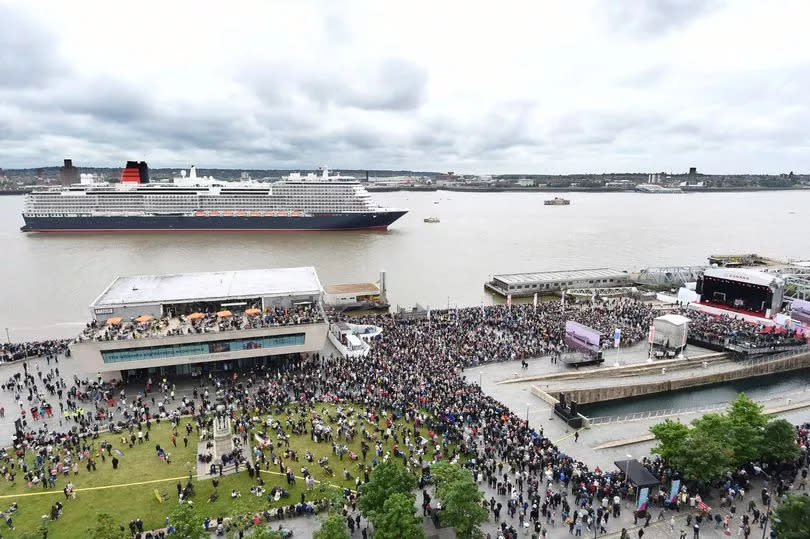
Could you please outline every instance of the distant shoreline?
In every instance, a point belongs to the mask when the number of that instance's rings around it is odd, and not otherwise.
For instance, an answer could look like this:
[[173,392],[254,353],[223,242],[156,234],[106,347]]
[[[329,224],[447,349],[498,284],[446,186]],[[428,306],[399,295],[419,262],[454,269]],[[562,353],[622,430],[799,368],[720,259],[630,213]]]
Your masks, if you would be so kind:
[[[539,192],[557,193],[562,192],[611,193],[637,193],[632,189],[628,189],[600,187],[519,187],[513,186],[505,187],[483,186],[429,186],[425,185],[415,186],[375,186],[374,184],[361,182],[368,192],[432,192],[441,191],[477,193],[522,192],[528,193]],[[723,187],[719,188],[691,187],[683,189],[683,193],[708,193],[741,192],[786,191],[810,191],[810,187],[802,186],[780,187]],[[0,190],[0,196],[20,196],[32,192],[33,188],[26,189]],[[639,193],[643,194],[660,194],[658,193]],[[665,194],[682,194],[680,193],[661,193]]]
[[[368,192],[395,192],[399,191],[422,192],[431,192],[440,191],[486,193],[509,192],[577,192],[600,193],[637,193],[637,191],[629,189],[597,187],[593,188],[581,187],[476,187],[450,186],[381,186],[365,185]],[[798,186],[784,187],[758,187],[742,188],[738,187],[710,188],[689,188],[683,189],[683,193],[743,192],[810,190],[810,188]],[[659,194],[657,193],[639,193],[643,194]],[[667,194],[681,194],[679,193],[663,193]]]

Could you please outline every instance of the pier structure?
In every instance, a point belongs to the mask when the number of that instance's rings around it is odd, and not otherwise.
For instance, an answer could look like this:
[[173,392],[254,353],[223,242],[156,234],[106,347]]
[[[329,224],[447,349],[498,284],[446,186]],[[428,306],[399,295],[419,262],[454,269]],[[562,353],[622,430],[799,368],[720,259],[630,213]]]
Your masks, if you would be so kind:
[[570,289],[616,288],[631,285],[631,276],[627,272],[608,268],[597,268],[593,269],[583,269],[521,273],[505,274],[498,274],[493,276],[492,280],[486,283],[485,287],[489,290],[504,297],[509,296],[516,297],[557,293]]
[[390,305],[387,300],[386,293],[386,272],[381,270],[379,279],[376,283],[370,282],[360,283],[332,284],[325,287],[324,301],[329,307],[339,311],[359,309],[387,309]]

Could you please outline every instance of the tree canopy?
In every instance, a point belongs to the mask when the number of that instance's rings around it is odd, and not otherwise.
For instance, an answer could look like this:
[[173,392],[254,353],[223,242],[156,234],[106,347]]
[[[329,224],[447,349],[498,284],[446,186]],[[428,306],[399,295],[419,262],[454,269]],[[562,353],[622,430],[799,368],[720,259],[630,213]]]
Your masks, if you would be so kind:
[[206,533],[203,528],[203,518],[197,515],[194,511],[192,507],[184,503],[178,506],[169,516],[169,522],[174,526],[176,535],[185,539],[201,539]]
[[371,474],[369,482],[360,485],[360,496],[358,500],[358,505],[363,515],[372,520],[377,513],[382,511],[386,500],[394,494],[410,494],[416,485],[416,479],[404,467],[399,460],[391,459],[375,467]]
[[684,445],[689,435],[689,427],[677,421],[667,419],[660,423],[654,425],[649,429],[658,441],[658,444],[651,449],[652,453],[660,455],[666,461],[673,462],[679,456]]
[[734,462],[738,467],[759,458],[762,454],[765,427],[768,421],[764,414],[762,405],[754,402],[741,392],[731,404],[726,416],[726,425],[729,445],[733,451]]
[[453,526],[459,538],[466,539],[480,536],[479,523],[486,521],[489,513],[482,506],[481,502],[483,494],[476,485],[470,472],[461,468],[455,464],[442,462],[431,467],[431,473],[436,481],[436,492],[442,503],[443,508],[440,514],[442,524]]
[[717,431],[717,418],[711,417],[708,421],[702,422],[696,421],[694,427],[691,431],[687,441],[681,449],[679,455],[673,460],[673,464],[683,475],[687,479],[703,481],[711,481],[722,477],[733,465],[733,454],[723,438]]
[[788,495],[786,499],[778,504],[773,513],[772,528],[780,539],[807,539],[810,535],[810,497],[802,495]]
[[801,452],[797,444],[796,428],[785,419],[777,419],[769,422],[765,427],[764,432],[762,450],[762,457],[770,462],[783,462],[798,458]]
[[331,512],[324,520],[320,528],[313,532],[313,539],[351,539],[346,521],[340,513]]
[[374,536],[378,539],[424,539],[425,535],[422,518],[415,515],[415,498],[410,494],[394,493],[385,501],[382,511],[376,513],[373,522],[375,531]]
[[789,422],[780,419],[769,421],[760,406],[741,393],[731,404],[727,413],[708,413],[692,422],[691,428],[676,421],[666,420],[653,426],[650,430],[658,442],[651,451],[660,455],[668,464],[682,473],[686,479],[705,481],[716,480],[730,470],[761,459],[773,463],[786,461],[799,457],[795,430]]
[[96,521],[96,525],[86,531],[88,539],[128,539],[130,535],[129,531],[121,529],[121,525],[116,523],[111,515],[107,513],[98,513]]

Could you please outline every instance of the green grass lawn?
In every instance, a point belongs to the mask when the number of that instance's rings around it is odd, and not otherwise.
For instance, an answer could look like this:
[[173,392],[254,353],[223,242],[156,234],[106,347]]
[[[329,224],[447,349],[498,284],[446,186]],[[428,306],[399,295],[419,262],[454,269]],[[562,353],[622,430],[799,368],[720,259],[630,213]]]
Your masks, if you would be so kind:
[[[190,469],[196,474],[197,434],[192,431],[187,449],[183,447],[184,426],[191,419],[183,419],[180,424],[177,448],[171,445],[171,425],[165,421],[151,426],[150,441],[131,447],[121,443],[121,435],[106,434],[95,441],[95,448],[104,440],[111,442],[114,449],[123,451],[117,471],[113,470],[109,456],[104,463],[97,457],[97,472],[87,472],[84,461],[80,462],[78,475],[59,476],[55,488],[46,490],[39,486],[27,487],[19,470],[14,484],[0,478],[0,510],[5,510],[13,501],[18,503],[18,511],[13,515],[15,530],[7,529],[5,523],[0,522],[2,537],[18,537],[35,530],[55,502],[60,500],[64,506],[62,518],[49,523],[49,537],[83,537],[88,527],[94,525],[97,513],[107,512],[125,526],[133,519],[142,518],[145,530],[164,527],[164,519],[178,504],[176,485],[179,480],[184,486]],[[301,492],[307,489],[299,470],[305,465],[316,479],[341,487],[355,488],[354,480],[344,481],[342,472],[345,467],[353,476],[363,475],[358,466],[362,459],[352,463],[346,455],[341,462],[333,453],[331,442],[314,443],[308,434],[291,434],[290,448],[298,453],[299,462],[283,461],[297,474],[296,484],[288,487],[285,476],[278,474],[278,465],[270,465],[269,473],[262,473],[266,491],[277,485],[289,490],[291,496],[276,503],[268,502],[266,496],[258,497],[249,492],[255,481],[244,471],[219,478],[218,501],[211,503],[207,501],[214,488],[211,480],[194,480],[195,494],[193,498],[195,511],[202,517],[230,516],[237,512],[256,511],[299,502]],[[321,456],[327,456],[335,475],[329,478],[316,462]],[[155,456],[155,444],[159,444],[171,454],[171,462],[167,464]],[[78,492],[76,499],[66,499],[62,490],[70,479]],[[347,447],[359,455],[362,436],[358,435]],[[161,503],[155,498],[155,489],[168,493],[168,501]],[[369,467],[375,454],[375,443],[369,443],[370,448],[366,463]],[[317,405],[317,412],[329,411],[334,415],[334,405]],[[303,456],[307,449],[314,455],[315,463],[307,463]],[[236,503],[230,496],[232,489],[238,489],[242,496]],[[355,416],[358,434],[365,422]],[[276,417],[283,425],[288,416],[283,414]],[[386,450],[393,448],[393,440],[383,444]],[[378,425],[385,429],[385,418],[378,420]],[[283,456],[284,447],[276,449],[276,455]],[[405,426],[404,419],[394,423],[399,427]],[[30,464],[34,460],[29,451],[26,459]],[[366,423],[366,429],[373,433],[373,425]],[[251,448],[255,446],[255,441],[250,431]],[[427,429],[422,427],[420,433],[427,437]],[[399,449],[405,449],[401,436]],[[291,417],[295,419],[303,416],[293,413]],[[263,451],[269,460],[269,449]],[[362,411],[362,407],[353,407],[357,411]],[[156,481],[148,484],[131,484]]]

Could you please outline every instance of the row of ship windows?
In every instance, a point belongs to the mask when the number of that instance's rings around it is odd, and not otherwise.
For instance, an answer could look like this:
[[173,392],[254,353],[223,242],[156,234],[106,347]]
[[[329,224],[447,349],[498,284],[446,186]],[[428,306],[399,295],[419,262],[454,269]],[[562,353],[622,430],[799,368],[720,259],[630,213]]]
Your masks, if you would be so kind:
[[191,205],[169,204],[123,205],[119,204],[109,205],[105,204],[76,206],[44,205],[35,205],[25,207],[26,211],[74,210],[112,209],[129,210],[139,210],[151,208],[165,208],[200,209],[213,210],[233,208],[248,209],[291,209],[306,208],[310,207],[315,208],[371,208],[372,206],[364,204],[353,204],[337,205],[325,203],[311,203],[298,205],[293,208],[289,205],[277,204],[247,204]]
[[250,204],[284,203],[297,202],[316,202],[349,203],[365,202],[370,199],[335,199],[331,198],[323,199],[289,198],[279,198],[259,200],[254,200],[233,198],[231,199],[191,199],[169,200],[157,199],[159,200],[110,200],[106,199],[96,200],[91,199],[87,200],[32,201],[28,201],[28,205],[41,205],[54,206],[58,205],[79,206],[101,204],[142,204],[149,203],[153,204],[157,203],[172,204],[198,204],[202,203],[209,204],[237,203]]
[[254,199],[232,198],[215,199],[211,198],[195,199],[182,199],[176,200],[154,199],[141,200],[135,199],[119,199],[115,200],[105,199],[96,200],[92,199],[72,200],[39,200],[29,201],[28,204],[55,205],[68,205],[72,206],[79,205],[106,204],[132,204],[155,203],[182,204],[195,204],[204,203],[211,204],[234,203],[258,204],[275,203],[286,203],[295,201],[302,202],[326,202],[347,203],[364,202],[370,199],[350,199],[328,198],[315,199],[303,198],[292,198],[276,197],[272,199]]

